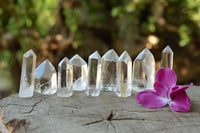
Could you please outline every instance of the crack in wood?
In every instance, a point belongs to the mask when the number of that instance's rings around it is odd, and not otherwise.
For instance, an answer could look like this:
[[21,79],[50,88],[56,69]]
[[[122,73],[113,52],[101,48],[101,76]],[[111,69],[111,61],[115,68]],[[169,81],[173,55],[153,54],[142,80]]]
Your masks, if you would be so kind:
[[94,124],[99,123],[103,121],[104,121],[104,119],[100,119],[102,120],[99,120],[87,123],[81,126],[86,126]]
[[43,100],[42,98],[41,100],[40,100],[33,105],[32,104],[32,109],[30,111],[24,112],[22,113],[24,114],[31,113],[33,111],[37,104],[41,103]]

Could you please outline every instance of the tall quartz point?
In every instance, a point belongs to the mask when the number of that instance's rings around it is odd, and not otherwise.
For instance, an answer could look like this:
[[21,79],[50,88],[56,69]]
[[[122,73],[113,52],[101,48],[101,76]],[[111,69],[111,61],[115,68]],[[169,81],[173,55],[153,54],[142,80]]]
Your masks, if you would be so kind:
[[67,57],[66,57],[62,59],[58,65],[58,86],[57,95],[61,97],[70,97],[73,93],[73,87],[72,89],[73,81],[73,75],[72,66],[70,62]]
[[127,97],[131,96],[132,84],[132,61],[129,55],[125,50],[119,58],[117,62],[117,78],[116,93],[118,97]]
[[153,85],[155,81],[155,62],[154,57],[150,51],[146,48],[136,57],[136,58],[133,63],[133,91],[137,91],[136,92],[145,90],[149,89],[153,89]]
[[70,60],[71,63],[73,67],[73,91],[82,91],[86,89],[87,72],[87,63],[77,54],[73,56]]
[[57,76],[56,71],[54,67],[48,59],[46,60],[36,68],[35,73],[35,92],[42,93],[40,94],[50,95],[56,93],[57,89]]
[[23,57],[22,69],[21,76],[20,86],[19,93],[19,97],[25,98],[30,97],[32,97],[34,92],[34,86],[35,78],[34,80],[35,75],[35,71],[36,63],[36,57],[35,53],[31,50],[30,50],[24,54]]
[[166,47],[165,48],[162,52],[161,63],[161,68],[168,68],[172,69],[173,65],[173,53],[172,49],[168,46]]
[[87,85],[86,92],[87,96],[99,96],[100,92],[100,88],[101,74],[101,58],[97,50],[96,52],[95,52],[89,56],[88,63],[88,72]]
[[102,60],[102,73],[101,88],[100,86],[102,92],[103,91],[116,91],[116,75],[117,69],[116,71],[117,65],[117,61],[119,57],[118,56],[116,52],[112,49],[108,51],[103,55]]

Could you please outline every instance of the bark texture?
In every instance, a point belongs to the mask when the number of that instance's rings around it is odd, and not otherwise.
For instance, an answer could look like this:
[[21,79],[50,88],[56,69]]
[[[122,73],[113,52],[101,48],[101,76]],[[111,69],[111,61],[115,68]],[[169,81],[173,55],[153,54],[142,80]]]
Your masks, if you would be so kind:
[[158,109],[144,109],[141,105],[136,103],[134,94],[128,98],[119,98],[112,92],[102,92],[99,97],[88,97],[82,92],[75,92],[73,96],[69,98],[62,98],[55,96],[46,96],[35,93],[32,98],[23,99],[18,97],[18,94],[13,95],[5,98],[0,101],[0,130],[4,133],[8,132],[19,133],[58,133],[79,133],[77,132],[86,133],[128,133],[137,132],[141,133],[145,132],[162,133],[176,132],[177,133],[181,132],[186,133],[199,133],[200,129],[200,88],[196,86],[189,88],[187,92],[192,101],[192,105],[190,111],[187,113],[173,112],[168,106]]

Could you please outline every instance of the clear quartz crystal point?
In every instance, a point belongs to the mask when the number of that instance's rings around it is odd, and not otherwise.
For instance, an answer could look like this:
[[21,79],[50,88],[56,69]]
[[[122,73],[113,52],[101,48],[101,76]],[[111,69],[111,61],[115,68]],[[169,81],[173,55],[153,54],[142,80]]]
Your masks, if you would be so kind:
[[161,63],[161,68],[168,68],[172,69],[173,65],[173,53],[172,49],[168,46],[166,47],[165,48],[162,52]]
[[23,57],[22,69],[21,73],[21,77],[19,93],[19,97],[25,98],[30,97],[32,97],[34,92],[34,86],[35,78],[34,80],[35,74],[36,60],[36,56],[34,52],[31,50],[30,50],[24,54]]
[[71,63],[73,67],[73,91],[82,91],[86,89],[87,73],[87,63],[77,54],[73,56],[70,60]]
[[35,70],[35,92],[42,93],[40,94],[50,95],[56,93],[57,89],[57,75],[56,71],[54,67],[48,59],[46,60],[38,66]]
[[116,72],[117,64],[116,66],[117,62],[118,58],[119,58],[116,52],[112,49],[108,51],[103,55],[102,60],[102,74],[101,87],[100,87],[102,91],[116,91]]
[[87,85],[86,92],[87,96],[99,96],[100,92],[100,88],[101,74],[101,57],[98,52],[99,51],[95,51],[94,53],[89,56],[88,63],[88,72]]
[[131,96],[132,84],[132,61],[129,55],[125,50],[119,58],[117,62],[117,78],[116,93],[118,97],[127,97]]
[[62,59],[58,65],[58,85],[57,96],[64,97],[69,97],[73,94],[73,90],[72,86],[73,82],[73,75],[72,66],[70,62],[67,57],[66,57]]
[[137,91],[136,92],[145,90],[149,89],[153,89],[153,85],[155,81],[155,62],[154,57],[150,51],[146,48],[136,57],[136,58],[133,63],[133,87],[132,85],[133,91]]

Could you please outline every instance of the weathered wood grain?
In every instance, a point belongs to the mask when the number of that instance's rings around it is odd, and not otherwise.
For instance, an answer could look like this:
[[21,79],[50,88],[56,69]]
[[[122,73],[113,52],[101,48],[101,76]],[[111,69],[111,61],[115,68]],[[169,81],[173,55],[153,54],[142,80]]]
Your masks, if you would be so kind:
[[18,97],[18,94],[13,95],[5,98],[0,101],[0,128],[2,132],[30,133],[101,133],[138,133],[148,132],[157,133],[171,133],[175,132],[177,133],[181,132],[186,133],[200,133],[200,87],[195,86],[189,88],[187,92],[192,101],[192,105],[190,111],[186,113],[175,112],[171,110],[169,106],[158,109],[146,109],[135,102],[135,94],[128,98],[119,98],[112,92],[102,92],[99,97],[87,97],[84,92],[76,92],[71,98],[62,98],[55,96],[46,96],[35,93],[32,98],[23,99]]

